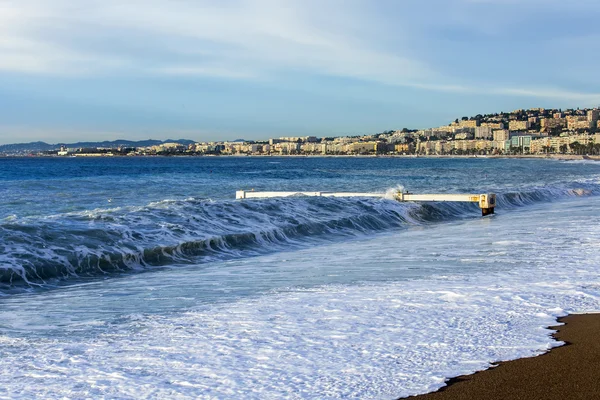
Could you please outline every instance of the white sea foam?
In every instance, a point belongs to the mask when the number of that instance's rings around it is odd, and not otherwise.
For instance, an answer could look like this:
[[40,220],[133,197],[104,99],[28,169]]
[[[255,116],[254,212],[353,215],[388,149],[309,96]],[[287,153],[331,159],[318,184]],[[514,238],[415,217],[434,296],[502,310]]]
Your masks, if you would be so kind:
[[598,160],[594,159],[580,159],[576,160],[561,160],[562,163],[569,164],[585,164],[596,165],[600,166],[600,162]]
[[442,386],[446,378],[487,368],[492,362],[536,355],[558,344],[550,339],[546,326],[554,324],[555,318],[568,312],[600,309],[600,287],[572,283],[526,282],[521,275],[485,275],[448,281],[444,279],[423,280],[402,284],[322,287],[273,295],[190,311],[176,316],[154,316],[132,315],[118,325],[95,337],[72,336],[29,340],[2,337],[2,371],[0,392],[10,396],[25,395],[44,397],[169,397],[176,396],[210,398],[392,398],[430,391]]
[[395,200],[396,198],[396,194],[399,192],[404,192],[405,188],[403,185],[400,184],[386,190],[384,198],[390,200]]

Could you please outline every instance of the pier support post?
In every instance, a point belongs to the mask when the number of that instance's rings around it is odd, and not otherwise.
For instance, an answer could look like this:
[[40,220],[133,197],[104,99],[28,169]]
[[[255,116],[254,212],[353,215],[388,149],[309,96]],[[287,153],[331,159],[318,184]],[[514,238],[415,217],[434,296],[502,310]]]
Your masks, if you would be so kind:
[[494,208],[481,208],[482,214],[482,216],[486,216],[492,214],[494,214]]
[[482,211],[482,216],[491,215],[489,214],[494,214],[494,209],[496,205],[496,195],[492,193],[487,193],[489,194],[481,194],[479,197],[479,205]]

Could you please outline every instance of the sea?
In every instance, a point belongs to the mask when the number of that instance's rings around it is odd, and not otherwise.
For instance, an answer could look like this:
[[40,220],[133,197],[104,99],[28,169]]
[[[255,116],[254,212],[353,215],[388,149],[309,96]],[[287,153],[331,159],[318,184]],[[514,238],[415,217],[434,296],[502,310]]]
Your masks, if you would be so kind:
[[[283,157],[138,157],[92,158],[0,158],[0,398],[227,399],[393,399],[438,390],[451,377],[486,369],[499,361],[539,355],[562,344],[550,337],[560,315],[600,311],[600,162],[539,159],[467,158]],[[400,203],[390,198],[346,198],[302,197],[235,200],[236,189],[262,191],[322,191],[442,193],[497,193],[496,214],[483,217],[477,205],[469,203]]]

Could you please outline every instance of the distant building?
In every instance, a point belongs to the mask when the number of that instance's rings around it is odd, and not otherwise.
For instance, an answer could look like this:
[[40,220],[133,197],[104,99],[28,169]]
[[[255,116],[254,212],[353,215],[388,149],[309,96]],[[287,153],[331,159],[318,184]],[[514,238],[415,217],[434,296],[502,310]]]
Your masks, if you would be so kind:
[[[567,124],[566,119],[562,118],[558,118],[554,117],[556,118],[543,118],[540,120],[541,130],[545,132],[558,128],[566,128]],[[557,113],[555,115],[559,114],[561,113]]]
[[271,148],[271,152],[278,153],[281,155],[292,155],[300,153],[301,145],[299,142],[281,142],[274,144]]
[[477,141],[473,140],[459,140],[454,142],[455,149],[464,152],[472,150],[475,150],[477,146]]
[[532,136],[515,136],[510,139],[505,141],[504,150],[506,151],[510,151],[515,148],[519,148],[521,151],[526,152],[531,150]]
[[503,130],[494,130],[493,133],[493,140],[495,141],[502,142],[507,140],[510,138],[510,134],[509,130],[501,129]]
[[303,142],[313,143],[318,141],[317,137],[313,136],[305,136],[303,137],[280,137],[279,140],[281,142],[294,142],[305,143]]
[[453,150],[454,146],[452,141],[439,140],[439,141],[434,142],[434,150],[436,154],[444,154],[449,153]]
[[433,136],[435,136],[435,131],[432,129],[423,129],[425,130],[421,130],[417,131],[417,135],[421,137],[429,138]]
[[421,142],[417,142],[417,152],[421,154],[434,154],[435,152],[435,147],[436,141],[419,141]]
[[462,120],[460,121],[459,122],[459,126],[462,127],[474,128],[480,126],[480,121],[478,120],[465,120],[467,121]]
[[484,122],[479,125],[482,127],[489,127],[493,129],[503,129],[505,128],[504,123],[500,122]]
[[588,116],[569,116],[566,118],[567,122],[567,128],[570,130],[578,130],[582,129],[584,130],[588,130],[590,129],[592,125],[592,121],[588,120]]
[[509,124],[509,131],[511,131],[528,130],[531,126],[531,122],[527,121],[510,121]]
[[411,151],[411,145],[410,145],[407,143],[403,143],[401,144],[395,144],[394,149],[396,153],[410,153]]
[[592,143],[600,143],[596,140],[599,135],[592,135],[584,134],[580,135],[575,135],[552,137],[547,137],[531,141],[531,153],[561,152],[563,148],[570,153],[573,149],[569,146],[573,143],[578,142],[579,144],[586,145]]
[[386,143],[382,142],[378,142],[371,141],[367,142],[360,142],[352,143],[350,148],[352,153],[357,154],[364,154],[377,153],[385,150]]
[[475,139],[492,139],[493,137],[493,128],[489,126],[485,126],[480,126],[475,128],[475,133],[474,135]]

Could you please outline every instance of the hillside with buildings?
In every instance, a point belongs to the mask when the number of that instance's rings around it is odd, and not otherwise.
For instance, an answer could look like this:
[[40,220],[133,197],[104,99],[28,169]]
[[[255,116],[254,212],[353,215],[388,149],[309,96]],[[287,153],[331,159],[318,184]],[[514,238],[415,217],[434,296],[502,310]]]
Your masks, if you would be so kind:
[[[112,156],[121,155],[406,155],[483,155],[546,154],[600,154],[600,109],[553,109],[535,108],[460,118],[444,126],[419,130],[402,129],[385,131],[380,133],[358,136],[328,137],[307,136],[301,137],[281,137],[260,141],[222,141],[194,143],[187,141],[175,141],[157,142],[150,145],[117,145],[93,147],[71,147],[64,145],[31,153],[38,155]],[[8,144],[7,149],[14,149]]]

